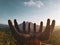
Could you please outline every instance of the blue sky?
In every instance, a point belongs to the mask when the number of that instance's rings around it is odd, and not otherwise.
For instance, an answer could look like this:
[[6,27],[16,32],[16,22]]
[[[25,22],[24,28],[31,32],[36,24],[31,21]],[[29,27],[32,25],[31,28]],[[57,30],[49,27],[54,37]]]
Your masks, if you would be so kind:
[[39,22],[42,21],[44,22],[44,26],[45,24],[47,19],[50,18],[51,20],[55,19],[56,21],[56,25],[60,25],[59,22],[60,24],[60,0],[0,0],[0,23],[4,24],[8,24],[8,19],[11,19],[13,21],[15,19],[17,19],[18,23],[22,23],[23,21],[27,21],[31,22],[35,23],[34,22],[38,24],[39,26]]

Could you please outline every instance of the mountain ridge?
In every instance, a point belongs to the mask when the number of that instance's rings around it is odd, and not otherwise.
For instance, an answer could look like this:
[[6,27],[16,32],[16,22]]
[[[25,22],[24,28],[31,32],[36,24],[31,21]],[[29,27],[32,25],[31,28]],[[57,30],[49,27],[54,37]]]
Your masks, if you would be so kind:
[[[28,28],[28,24],[30,23],[30,27],[32,31],[33,29],[33,24],[35,23],[30,22],[25,22],[26,26],[26,31]],[[0,28],[9,28],[9,25],[5,24],[0,24]],[[18,25],[19,27],[22,31],[23,25],[23,23],[19,24]],[[54,30],[60,30],[60,26],[55,26]],[[38,32],[40,25],[37,25],[36,23],[36,29]],[[42,27],[45,28],[45,26]]]

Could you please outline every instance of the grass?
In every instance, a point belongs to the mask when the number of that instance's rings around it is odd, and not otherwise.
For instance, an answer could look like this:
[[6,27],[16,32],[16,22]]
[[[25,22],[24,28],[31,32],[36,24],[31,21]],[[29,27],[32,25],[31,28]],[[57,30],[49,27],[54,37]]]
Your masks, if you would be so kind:
[[[14,39],[14,37],[12,36],[12,34],[10,30],[7,29],[0,29],[0,45],[16,45],[16,43],[17,41]],[[59,34],[60,34],[60,30],[57,29],[56,31],[53,32],[53,34],[50,36],[50,39],[47,41],[47,43],[53,44],[53,45],[60,45],[60,35]],[[59,30],[57,31],[57,30]]]

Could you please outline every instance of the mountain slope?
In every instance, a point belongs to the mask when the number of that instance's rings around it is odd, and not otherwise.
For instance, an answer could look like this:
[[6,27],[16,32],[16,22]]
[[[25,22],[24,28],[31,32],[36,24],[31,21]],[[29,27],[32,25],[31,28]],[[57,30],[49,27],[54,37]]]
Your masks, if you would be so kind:
[[0,28],[8,28],[8,25],[4,24],[0,24]]

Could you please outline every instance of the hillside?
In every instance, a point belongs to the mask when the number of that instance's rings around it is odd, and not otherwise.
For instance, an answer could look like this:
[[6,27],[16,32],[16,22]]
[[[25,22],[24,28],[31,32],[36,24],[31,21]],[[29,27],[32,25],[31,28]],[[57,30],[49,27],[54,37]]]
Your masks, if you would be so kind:
[[[6,44],[7,45],[11,43],[13,45],[15,45],[16,41],[13,37],[11,33],[11,30],[10,30],[8,25],[0,24],[0,45]],[[55,26],[55,27],[54,31],[50,37],[50,39],[46,42],[54,45],[60,45],[60,26]],[[28,23],[32,24],[31,25],[30,27],[31,29],[31,33],[33,30],[33,23],[29,22],[26,22],[26,31],[28,27]],[[19,27],[22,31],[23,26],[22,25],[24,24],[20,23],[22,24],[19,24]],[[36,26],[37,32],[39,29],[39,25]],[[44,27],[45,29],[45,26]],[[1,41],[2,41],[2,42],[1,43]]]
[[[5,29],[7,28],[3,28],[1,29],[0,30],[0,45],[3,44],[9,45],[7,44],[9,43],[10,45],[10,43],[13,45],[15,45],[16,41],[13,37],[11,33],[11,30]],[[50,39],[46,42],[54,45],[60,45],[60,30],[57,29],[57,30],[53,32],[53,33],[50,37]],[[2,42],[1,43],[1,41],[2,41]],[[8,43],[8,41],[9,41],[9,42]],[[12,41],[13,42],[11,42],[11,41]],[[6,42],[6,43],[5,44],[5,42]],[[13,44],[13,43],[14,43],[15,44]]]
[[8,25],[4,24],[0,24],[0,28],[8,28]]
[[[30,26],[32,32],[33,30],[33,23],[32,22],[26,22],[26,30],[28,30],[28,24],[30,23]],[[9,25],[4,24],[0,24],[0,28],[5,28],[9,29]],[[60,30],[60,26],[55,26],[54,31],[59,30]],[[18,24],[19,27],[22,31],[23,26],[22,22],[21,24]],[[39,25],[36,25],[36,29],[38,32],[39,28]],[[45,26],[42,28],[45,29]]]
[[51,38],[47,41],[50,43],[54,45],[60,45],[60,30],[56,29],[58,30],[54,31],[50,37]]

